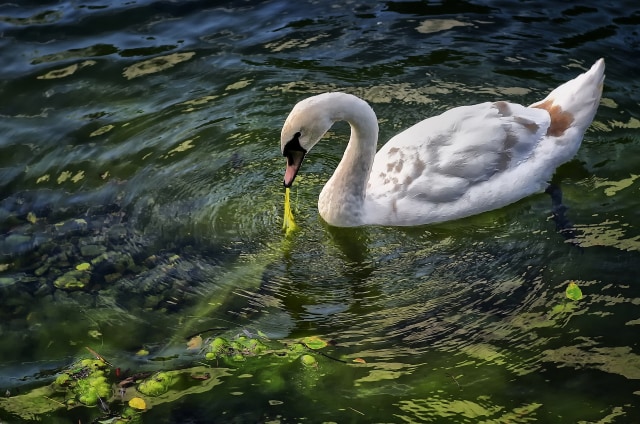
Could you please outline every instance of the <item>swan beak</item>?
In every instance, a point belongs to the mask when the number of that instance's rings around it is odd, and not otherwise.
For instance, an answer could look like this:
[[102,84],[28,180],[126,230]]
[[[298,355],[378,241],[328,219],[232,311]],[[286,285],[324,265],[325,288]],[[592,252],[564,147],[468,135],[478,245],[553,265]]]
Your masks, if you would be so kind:
[[305,156],[306,152],[303,150],[285,149],[284,155],[287,159],[286,169],[284,177],[284,188],[290,188],[299,170]]

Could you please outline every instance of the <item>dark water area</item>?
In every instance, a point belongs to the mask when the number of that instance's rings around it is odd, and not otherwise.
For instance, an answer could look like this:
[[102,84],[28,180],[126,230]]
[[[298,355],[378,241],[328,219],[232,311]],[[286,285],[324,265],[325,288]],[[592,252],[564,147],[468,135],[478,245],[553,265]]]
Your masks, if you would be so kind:
[[[137,417],[140,422],[341,422],[640,423],[640,295],[640,184],[637,161],[640,156],[640,5],[634,2],[480,1],[404,2],[134,1],[52,1],[0,3],[0,393],[0,422],[87,422],[110,419],[99,407],[33,406],[29,412],[11,401],[52,383],[66,367],[89,355],[87,345],[119,367],[156,372],[202,366],[215,376],[196,390],[194,381],[175,390],[172,398],[145,398],[152,407]],[[298,231],[286,238],[282,231],[284,161],[279,150],[281,126],[293,104],[307,96],[335,89],[358,95],[372,104],[380,122],[380,144],[410,125],[456,106],[499,100],[530,104],[543,98],[551,89],[585,71],[601,56],[606,60],[606,78],[600,107],[575,159],[559,168],[555,176],[576,232],[571,244],[554,228],[551,199],[541,192],[502,209],[449,223],[408,228],[370,227],[338,230],[323,223],[317,212],[317,196],[343,154],[349,127],[338,124],[306,160],[291,194]],[[205,360],[202,352],[187,351],[186,340],[210,327],[230,338],[260,332],[273,350],[283,341],[314,335],[331,342],[312,369],[265,354],[231,364]],[[585,297],[573,302],[564,293],[570,282],[577,283]],[[114,385],[110,407],[115,415],[124,406]]]

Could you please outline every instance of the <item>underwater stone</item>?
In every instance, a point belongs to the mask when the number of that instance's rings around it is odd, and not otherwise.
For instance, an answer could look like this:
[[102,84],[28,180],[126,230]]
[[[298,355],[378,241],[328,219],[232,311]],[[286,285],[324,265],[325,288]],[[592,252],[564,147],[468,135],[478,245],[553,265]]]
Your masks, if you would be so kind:
[[23,253],[27,251],[31,248],[32,244],[32,237],[27,235],[19,234],[11,234],[6,237],[0,241],[0,251],[4,252],[8,252],[10,254],[19,254]]
[[159,258],[155,255],[151,255],[144,260],[144,264],[149,267],[154,267],[158,264],[159,260]]
[[125,271],[130,270],[136,265],[133,258],[130,254],[126,253],[118,253],[118,257],[116,263],[115,261],[116,270],[121,273]]
[[48,271],[50,265],[51,264],[48,262],[39,267],[34,271],[34,275],[39,276],[41,276]]
[[108,261],[110,257],[112,252],[105,252],[107,253],[103,253],[100,255],[91,260],[91,264],[94,265],[98,265],[102,263],[103,262]]
[[32,239],[32,237],[27,235],[19,234],[10,234],[4,239],[4,243],[5,243],[10,246],[11,245],[19,245],[21,244],[30,242]]
[[8,286],[12,285],[16,283],[18,279],[13,277],[0,277],[0,286]]
[[55,287],[66,290],[78,290],[84,288],[89,281],[91,275],[89,271],[72,270],[64,274],[56,279],[54,283]]
[[122,275],[122,274],[115,272],[117,273],[111,273],[104,276],[104,279],[106,283],[110,284],[116,281],[123,276]]
[[121,224],[116,224],[109,229],[108,232],[109,239],[112,241],[119,241],[127,237],[127,230],[125,226]]
[[20,277],[20,283],[22,283],[24,285],[34,285],[40,282],[40,280],[38,277],[25,275],[25,276]]
[[58,233],[62,235],[75,232],[83,232],[87,230],[88,226],[86,220],[82,219],[75,219],[59,223],[54,225]]
[[106,249],[104,246],[96,245],[85,245],[80,247],[80,252],[83,257],[95,257],[100,255],[106,251]]
[[44,297],[52,293],[52,289],[50,285],[46,284],[44,281],[34,293],[34,296],[39,297]]
[[60,246],[62,250],[56,257],[56,263],[55,261],[56,266],[61,267],[65,267],[70,266],[69,255],[73,255],[73,245],[67,243]]
[[50,267],[48,273],[47,272],[47,277],[50,279],[54,279],[63,274],[64,272],[65,271],[58,268],[56,268]]
[[94,265],[94,268],[97,273],[102,275],[115,274],[122,274],[135,264],[131,255],[114,251],[107,251],[91,260],[91,264]]

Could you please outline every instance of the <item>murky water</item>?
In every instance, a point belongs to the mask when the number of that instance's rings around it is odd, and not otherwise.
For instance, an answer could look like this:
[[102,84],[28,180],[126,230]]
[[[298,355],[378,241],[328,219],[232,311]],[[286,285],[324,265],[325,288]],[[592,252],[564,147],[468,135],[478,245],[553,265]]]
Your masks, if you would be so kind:
[[[0,4],[0,328],[0,387],[14,394],[50,382],[52,372],[86,354],[85,345],[132,368],[150,366],[134,354],[142,347],[164,356],[184,350],[184,337],[210,327],[259,330],[273,339],[318,335],[336,343],[327,353],[350,360],[361,357],[367,364],[344,364],[322,357],[311,381],[286,368],[275,377],[244,364],[213,389],[143,413],[144,422],[610,422],[640,422],[640,290],[637,267],[640,256],[638,159],[640,118],[638,68],[640,9],[634,2],[566,4],[562,2],[299,2],[269,1],[101,2],[53,1]],[[332,229],[320,221],[315,199],[343,153],[348,128],[341,124],[310,154],[291,194],[299,231],[286,241],[281,230],[284,160],[279,153],[279,128],[293,104],[305,96],[330,90],[351,92],[369,100],[379,117],[382,141],[409,125],[454,106],[504,98],[528,104],[545,97],[548,90],[583,71],[601,56],[608,62],[602,104],[576,158],[555,174],[577,232],[576,247],[555,231],[549,197],[541,193],[494,212],[446,224],[409,228]],[[81,288],[65,287],[60,277],[84,262],[94,267]],[[43,418],[91,422],[101,411],[78,408]],[[569,281],[577,282],[585,297],[574,303],[564,296]],[[112,255],[105,264],[91,262],[101,254]],[[0,411],[3,420],[17,417]]]

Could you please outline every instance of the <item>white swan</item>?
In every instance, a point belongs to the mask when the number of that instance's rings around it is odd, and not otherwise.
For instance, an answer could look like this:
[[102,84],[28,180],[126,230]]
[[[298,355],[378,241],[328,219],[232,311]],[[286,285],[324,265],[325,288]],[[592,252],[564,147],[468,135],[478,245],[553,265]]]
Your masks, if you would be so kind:
[[318,204],[320,215],[330,225],[344,227],[367,225],[390,225],[405,226],[448,221],[502,207],[545,189],[556,168],[576,155],[586,129],[592,121],[598,107],[604,79],[604,60],[600,59],[586,72],[556,88],[543,100],[528,107],[504,101],[490,102],[454,108],[438,116],[423,120],[392,138],[376,153],[378,130],[376,115],[366,102],[352,95],[335,92],[322,94],[305,99],[296,104],[284,123],[281,134],[281,150],[287,161],[284,182],[285,187],[291,187],[306,154],[323,136],[336,121],[347,121],[351,127],[351,136],[342,160],[320,194]]

